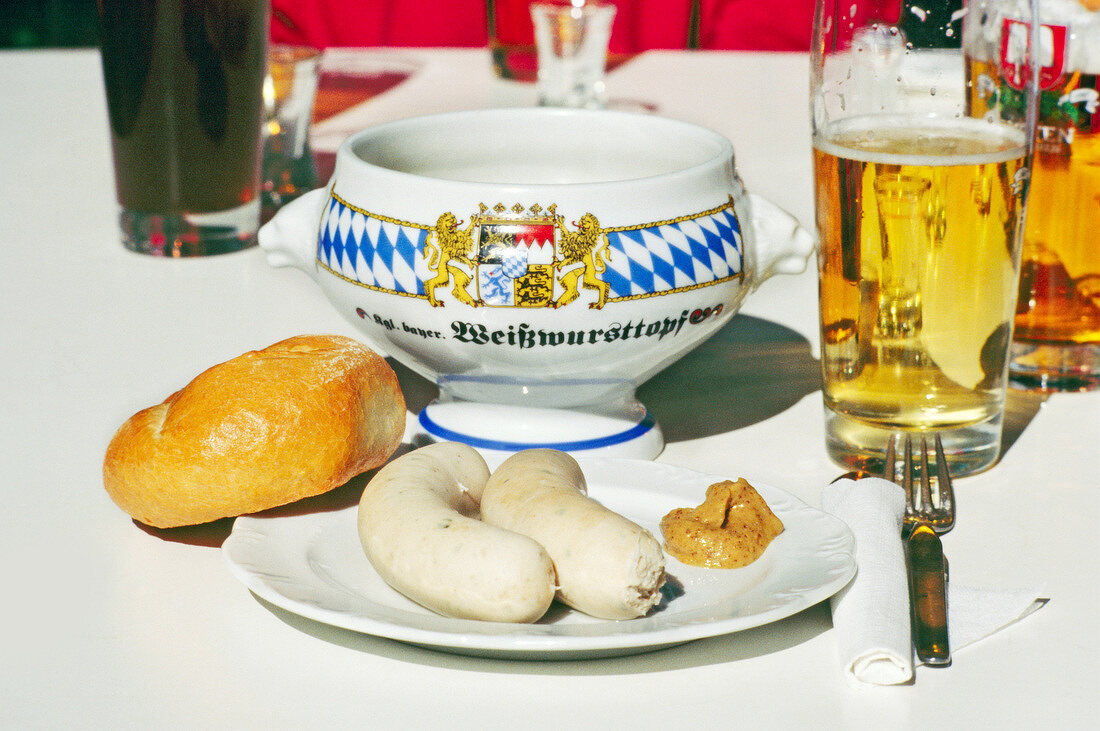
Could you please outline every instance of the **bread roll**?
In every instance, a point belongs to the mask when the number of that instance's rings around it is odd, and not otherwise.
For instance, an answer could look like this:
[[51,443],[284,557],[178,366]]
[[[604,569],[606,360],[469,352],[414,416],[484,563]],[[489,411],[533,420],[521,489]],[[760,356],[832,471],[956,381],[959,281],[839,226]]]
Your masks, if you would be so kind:
[[360,473],[384,463],[399,446],[405,423],[405,403],[394,373],[384,359],[349,337],[308,335],[287,339],[260,351],[252,351],[208,369],[162,403],[134,414],[117,432],[105,453],[104,484],[113,501],[141,523],[163,528],[197,524],[274,507],[331,490]]

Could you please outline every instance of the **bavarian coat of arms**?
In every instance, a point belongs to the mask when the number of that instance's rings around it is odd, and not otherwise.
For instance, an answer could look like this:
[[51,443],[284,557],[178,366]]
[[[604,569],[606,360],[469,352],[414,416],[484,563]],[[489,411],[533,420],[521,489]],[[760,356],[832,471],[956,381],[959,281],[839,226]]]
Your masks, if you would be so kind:
[[577,299],[581,287],[596,291],[598,299],[589,306],[601,309],[607,298],[609,286],[601,278],[611,253],[607,238],[594,214],[586,213],[569,229],[554,205],[544,210],[537,204],[528,209],[518,205],[508,209],[499,204],[492,210],[483,204],[465,228],[453,213],[448,212],[441,215],[425,240],[424,257],[434,276],[425,282],[425,293],[433,306],[442,306],[435,289],[449,285],[456,300],[472,306],[521,307],[561,307]]

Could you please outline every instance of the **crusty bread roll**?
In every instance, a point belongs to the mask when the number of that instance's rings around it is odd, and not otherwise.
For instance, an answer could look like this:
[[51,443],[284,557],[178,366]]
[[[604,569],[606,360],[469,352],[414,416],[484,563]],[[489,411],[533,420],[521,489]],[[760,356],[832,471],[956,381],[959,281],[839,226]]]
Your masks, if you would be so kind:
[[308,335],[288,339],[259,351],[252,351],[208,369],[162,403],[134,414],[117,432],[105,453],[104,482],[109,495],[121,508],[142,523],[161,528],[191,525],[279,506],[336,488],[357,474],[384,463],[399,446],[405,425],[405,403],[394,373],[384,359],[349,337]]

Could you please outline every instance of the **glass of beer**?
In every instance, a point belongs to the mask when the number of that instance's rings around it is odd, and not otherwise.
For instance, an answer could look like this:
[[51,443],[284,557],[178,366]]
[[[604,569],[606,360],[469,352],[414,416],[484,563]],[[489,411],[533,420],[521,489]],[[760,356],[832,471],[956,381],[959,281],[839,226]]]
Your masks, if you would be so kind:
[[[1100,0],[1043,0],[1040,5],[1039,54],[1040,109],[1021,265],[1021,274],[1009,376],[1015,386],[1053,390],[1083,390],[1100,387]],[[980,16],[967,26],[964,44],[970,87],[968,114],[995,119],[1018,113],[1020,49],[1015,39],[1030,30],[1029,6],[1019,0],[982,0]]]
[[538,60],[534,28],[529,8],[532,0],[486,0],[488,25],[489,45],[494,71],[499,78],[510,81],[533,83],[537,80]]
[[309,131],[321,69],[321,52],[314,47],[278,44],[269,48],[263,93],[265,109],[261,185],[261,219],[266,223],[278,209],[318,186],[318,174],[309,142]]
[[268,0],[99,0],[102,62],[112,140],[123,244],[129,249],[146,254],[176,257],[199,256],[236,251],[253,245],[260,218],[260,147],[268,20]]
[[[927,4],[876,0],[818,0],[811,58],[811,104],[817,228],[822,367],[827,449],[832,460],[852,469],[881,473],[887,441],[897,432],[941,434],[951,473],[960,476],[989,468],[999,456],[1027,187],[1036,96],[1034,83],[1023,85],[1023,115],[977,119],[966,115],[967,83],[960,39],[968,14],[926,11]],[[1032,37],[1024,34],[1025,55]]]

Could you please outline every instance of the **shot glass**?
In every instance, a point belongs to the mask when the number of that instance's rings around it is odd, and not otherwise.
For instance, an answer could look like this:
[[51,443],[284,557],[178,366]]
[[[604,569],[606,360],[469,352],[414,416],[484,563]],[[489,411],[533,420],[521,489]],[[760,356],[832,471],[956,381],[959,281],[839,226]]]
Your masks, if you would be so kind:
[[[1100,226],[1100,0],[1040,3],[1040,112],[1022,256],[1021,276],[1010,365],[1010,381],[1016,387],[1050,390],[1086,390],[1100,387],[1100,242],[1096,239]],[[996,118],[1015,113],[1019,103],[1019,38],[1031,31],[1027,3],[1020,0],[971,0],[970,14],[976,16],[963,41],[972,85],[970,115]]]
[[122,243],[134,252],[173,257],[201,256],[236,251],[254,245],[260,220],[259,172],[263,85],[267,45],[268,1],[261,0],[209,3],[168,0],[136,5],[122,0],[100,0],[99,11],[102,60],[113,149]]
[[317,186],[317,172],[309,144],[309,130],[319,81],[321,56],[320,51],[312,47],[275,45],[268,52],[268,74],[264,86],[265,115],[262,176],[262,218],[266,221],[282,206]]
[[606,4],[566,4],[535,2],[530,7],[538,54],[538,69],[537,92],[539,105],[597,109],[606,106],[605,72],[608,47],[615,10],[614,6]]
[[927,15],[922,30],[902,30],[900,6],[869,0],[818,0],[811,60],[811,99],[817,228],[821,351],[827,451],[835,462],[850,469],[881,473],[887,441],[897,432],[940,434],[952,475],[961,476],[989,468],[999,458],[1007,381],[1007,358],[1012,331],[1037,97],[1030,33],[1018,39],[1023,67],[1019,114],[976,118],[966,114],[968,84],[958,30],[950,20]]

